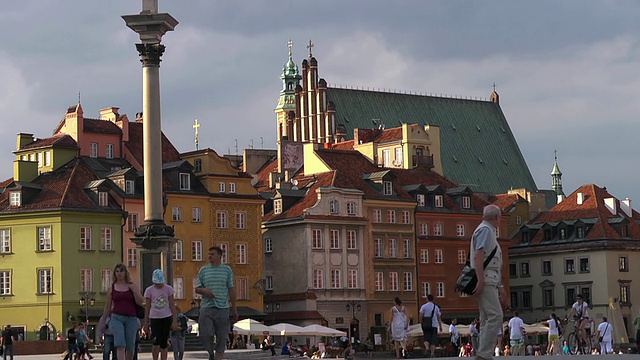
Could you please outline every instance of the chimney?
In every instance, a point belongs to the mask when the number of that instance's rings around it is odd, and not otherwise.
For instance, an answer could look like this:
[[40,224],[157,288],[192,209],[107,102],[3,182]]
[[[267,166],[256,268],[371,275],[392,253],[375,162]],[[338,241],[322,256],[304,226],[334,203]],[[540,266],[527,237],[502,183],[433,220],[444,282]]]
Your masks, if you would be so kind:
[[27,145],[35,141],[34,140],[33,134],[23,133],[18,133],[17,136],[17,145],[16,150],[18,150]]
[[631,218],[632,217],[632,213],[633,211],[631,205],[631,200],[628,198],[626,198],[620,202],[620,207],[623,212],[629,217]]
[[612,197],[610,198],[606,198],[604,199],[604,203],[607,208],[613,215],[617,215],[616,203],[616,199]]
[[577,205],[582,205],[584,201],[584,194],[582,192],[578,192],[577,195]]
[[100,110],[100,119],[103,120],[107,120],[115,123],[118,118],[119,118],[118,107],[109,107]]
[[557,204],[561,203],[564,199],[564,195],[562,194],[558,194],[557,197]]
[[15,181],[31,182],[38,177],[38,166],[37,162],[29,161],[18,160],[14,160],[13,164],[14,166],[14,172],[13,177]]

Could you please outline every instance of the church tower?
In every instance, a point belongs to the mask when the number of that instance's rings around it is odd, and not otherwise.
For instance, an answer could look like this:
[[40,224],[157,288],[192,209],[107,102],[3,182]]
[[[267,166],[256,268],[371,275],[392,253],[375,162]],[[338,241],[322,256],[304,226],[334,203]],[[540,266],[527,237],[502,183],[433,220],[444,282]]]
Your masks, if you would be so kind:
[[559,168],[557,161],[557,151],[554,151],[554,157],[555,161],[553,169],[551,174],[552,178],[552,190],[556,193],[557,197],[557,203],[560,203],[564,199],[565,195],[563,191],[562,184],[562,174]]
[[290,39],[287,44],[289,49],[288,56],[289,54],[288,62],[284,65],[281,77],[283,84],[275,111],[277,118],[277,138],[278,142],[284,139],[300,141],[294,138],[297,130],[294,125],[295,103],[295,90],[302,78],[299,73],[297,65],[292,61],[292,47],[293,43]]

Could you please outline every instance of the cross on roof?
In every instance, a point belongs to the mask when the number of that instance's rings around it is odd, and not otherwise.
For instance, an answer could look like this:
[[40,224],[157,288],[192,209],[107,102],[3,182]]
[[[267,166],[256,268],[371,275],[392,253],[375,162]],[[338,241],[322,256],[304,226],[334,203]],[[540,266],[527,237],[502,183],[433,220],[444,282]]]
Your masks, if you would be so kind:
[[494,81],[493,86],[493,90],[495,93],[496,89],[496,85]]
[[196,150],[198,150],[198,146],[199,142],[198,137],[200,124],[198,123],[198,119],[195,119],[195,122],[193,126],[192,126],[195,130],[195,140]]
[[292,50],[293,42],[290,38],[287,43],[287,45],[289,50],[288,54],[290,58],[292,55]]
[[557,162],[557,150],[554,150],[554,158]]
[[310,38],[308,45],[307,44],[307,48],[309,49],[309,57],[310,59],[313,55],[312,54],[312,49],[314,46],[314,45],[311,40]]

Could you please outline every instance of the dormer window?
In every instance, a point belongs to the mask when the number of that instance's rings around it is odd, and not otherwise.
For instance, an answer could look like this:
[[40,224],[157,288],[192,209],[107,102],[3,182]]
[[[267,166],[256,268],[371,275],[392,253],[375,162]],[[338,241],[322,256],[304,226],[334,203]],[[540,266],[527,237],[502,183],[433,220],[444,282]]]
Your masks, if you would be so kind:
[[109,159],[113,159],[114,157],[114,145],[112,144],[106,144],[106,158]]
[[98,144],[96,143],[90,143],[90,157],[93,158],[97,158],[98,156]]
[[16,192],[18,191],[14,192],[10,192],[10,206],[20,207],[21,205],[21,192]]
[[338,214],[339,212],[339,204],[337,200],[331,200],[330,203],[330,213],[333,214]]
[[347,214],[350,215],[356,215],[356,206],[355,202],[347,202]]
[[576,230],[576,237],[579,238],[584,238],[584,231],[583,227],[577,227]]
[[435,207],[439,207],[439,208],[443,207],[443,195],[435,195]]
[[386,195],[392,195],[393,193],[393,185],[391,181],[383,181],[383,194]]
[[190,174],[186,173],[180,173],[179,176],[179,184],[180,190],[190,190]]
[[425,206],[425,196],[422,194],[417,194],[416,197],[418,205],[419,206]]
[[197,172],[201,172],[202,170],[202,160],[200,159],[195,159],[194,162],[194,171]]
[[471,200],[470,196],[463,196],[462,199],[462,206],[464,209],[468,209],[471,208]]
[[274,214],[281,214],[282,212],[282,201],[281,199],[277,199],[275,200],[274,201]]
[[100,193],[99,191],[99,206],[104,207],[108,206],[108,193],[106,192],[101,191]]
[[125,180],[125,193],[128,194],[134,194],[135,192],[135,184],[133,180]]

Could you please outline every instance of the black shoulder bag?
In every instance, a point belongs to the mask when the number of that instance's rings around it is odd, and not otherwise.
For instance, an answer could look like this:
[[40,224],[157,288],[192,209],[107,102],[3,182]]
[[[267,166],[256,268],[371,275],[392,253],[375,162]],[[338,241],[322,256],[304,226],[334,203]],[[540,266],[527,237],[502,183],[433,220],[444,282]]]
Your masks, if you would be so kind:
[[[456,283],[455,289],[460,292],[468,295],[472,295],[478,281],[477,275],[475,269],[470,267],[470,261],[469,256],[466,262]],[[487,269],[486,268],[493,258],[497,250],[498,246],[496,246],[490,254],[483,264],[483,269]]]

